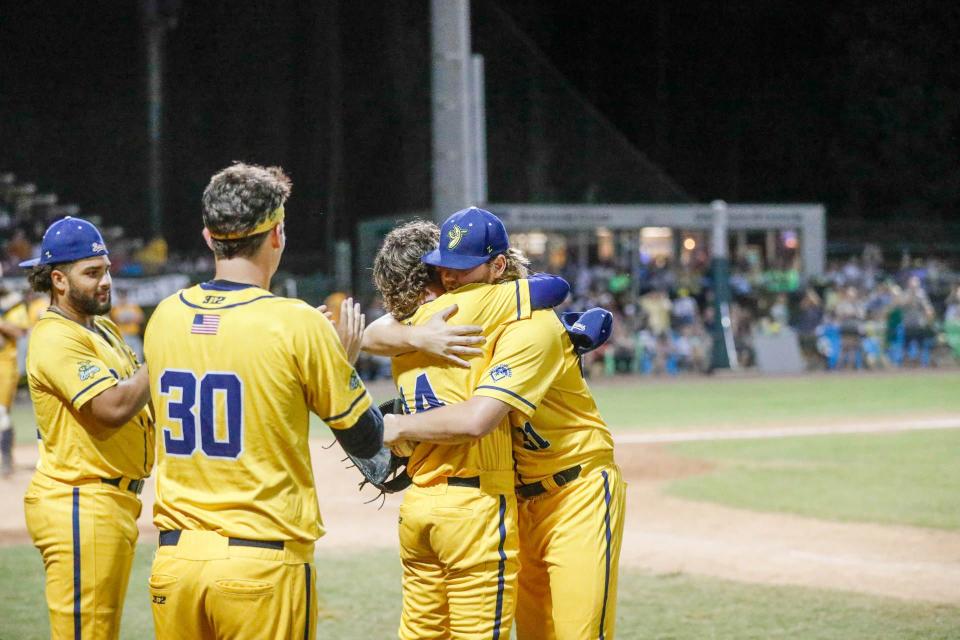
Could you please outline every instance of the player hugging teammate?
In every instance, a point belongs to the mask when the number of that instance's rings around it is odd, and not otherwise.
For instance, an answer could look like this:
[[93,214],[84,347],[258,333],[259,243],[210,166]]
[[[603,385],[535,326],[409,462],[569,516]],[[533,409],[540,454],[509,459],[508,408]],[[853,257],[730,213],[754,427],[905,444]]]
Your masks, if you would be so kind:
[[[578,355],[609,337],[609,314],[595,309],[567,325],[548,307],[561,301],[545,298],[534,305],[535,281],[516,280],[525,272],[500,220],[483,209],[470,208],[454,214],[444,223],[436,246],[427,223],[413,223],[389,234],[374,265],[375,280],[393,317],[414,324],[446,304],[457,303],[459,311],[451,321],[480,324],[488,341],[467,370],[432,364],[415,354],[394,359],[394,375],[408,416],[385,415],[383,438],[411,458],[408,468],[413,481],[401,508],[400,537],[405,590],[399,637],[507,638],[515,605],[520,639],[613,638],[617,579],[625,506],[625,485],[613,458],[613,441],[582,376]],[[447,292],[430,302],[439,283]],[[411,248],[422,251],[421,260],[411,260]],[[513,301],[497,296],[513,288]],[[513,588],[519,566],[518,589]]]

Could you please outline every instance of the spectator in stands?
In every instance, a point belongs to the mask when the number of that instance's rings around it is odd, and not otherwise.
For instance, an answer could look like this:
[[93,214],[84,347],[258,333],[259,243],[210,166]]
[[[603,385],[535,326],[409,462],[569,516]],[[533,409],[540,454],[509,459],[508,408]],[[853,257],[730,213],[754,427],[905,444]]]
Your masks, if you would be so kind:
[[824,319],[824,309],[822,300],[813,287],[807,287],[800,302],[795,327],[798,334],[801,350],[807,362],[808,368],[817,367],[824,365],[822,355],[817,347],[818,339],[817,331]]
[[790,316],[789,311],[789,301],[786,293],[779,293],[770,309],[769,314],[771,320],[780,327],[789,325]]
[[754,317],[750,310],[741,304],[734,302],[731,306],[731,319],[733,330],[734,344],[737,354],[738,363],[740,367],[748,367],[753,365],[755,361],[755,354],[753,338],[753,331]]
[[612,372],[623,373],[631,373],[633,369],[637,346],[637,340],[636,335],[632,330],[624,315],[617,306],[612,306],[612,312],[614,317],[612,334],[610,341],[612,348],[605,351],[608,358],[612,356],[613,362]]
[[960,358],[960,285],[957,285],[948,297],[946,301],[946,309],[944,317],[944,330],[946,341],[950,348],[955,358]]
[[673,322],[673,326],[679,328],[685,327],[693,324],[698,319],[698,305],[696,299],[691,296],[688,290],[684,289],[679,289],[677,298],[673,302],[672,310]]
[[653,290],[646,294],[641,298],[640,305],[647,318],[647,325],[654,336],[659,336],[669,331],[671,323],[671,316],[672,304],[665,290]]
[[13,266],[20,262],[34,257],[35,249],[34,245],[30,241],[24,229],[19,227],[14,230],[12,235],[6,244],[5,250],[8,266]]
[[946,308],[944,316],[944,323],[956,323],[960,322],[960,285],[957,285],[950,294],[946,300]]
[[847,285],[837,301],[833,311],[833,317],[839,328],[841,339],[839,362],[838,366],[842,368],[846,366],[856,367],[860,362],[860,353],[863,330],[862,324],[865,319],[865,308],[856,286]]
[[923,364],[927,364],[935,333],[933,327],[935,313],[927,294],[921,283],[919,276],[915,275],[908,280],[908,284],[903,294],[901,306],[903,310],[904,342],[908,354],[915,353],[915,360],[919,360]]
[[126,344],[134,351],[139,361],[143,362],[143,349],[142,332],[145,316],[142,308],[129,298],[129,290],[120,288],[117,293],[117,299],[110,312],[111,319],[116,323]]
[[707,348],[708,342],[699,323],[692,323],[681,327],[674,342],[675,350],[678,360],[678,367],[682,371],[701,373],[707,370]]

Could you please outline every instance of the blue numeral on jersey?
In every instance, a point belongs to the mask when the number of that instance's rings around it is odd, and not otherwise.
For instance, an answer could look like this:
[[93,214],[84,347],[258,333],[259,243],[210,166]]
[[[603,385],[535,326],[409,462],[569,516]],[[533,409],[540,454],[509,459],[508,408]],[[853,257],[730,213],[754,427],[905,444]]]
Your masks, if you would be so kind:
[[176,438],[169,427],[163,428],[165,450],[168,454],[182,456],[190,456],[196,447],[195,418],[193,411],[196,395],[196,377],[191,371],[171,370],[164,370],[159,380],[161,396],[169,396],[173,389],[180,389],[180,400],[170,400],[167,404],[167,412],[170,419],[180,424],[181,438]]
[[[200,386],[200,438],[202,451],[210,457],[237,458],[242,450],[242,416],[243,394],[242,383],[236,375],[231,373],[207,373],[202,380]],[[218,391],[225,393],[227,441],[217,441],[215,432],[214,395]]]
[[[167,454],[178,456],[191,456],[197,447],[198,434],[202,452],[209,457],[236,459],[243,451],[243,384],[236,374],[219,372],[205,374],[199,384],[199,416],[200,424],[199,435],[196,428],[197,378],[193,372],[178,370],[164,370],[160,377],[160,395],[168,398],[167,416],[180,425],[180,437],[175,436],[170,426],[163,426],[164,444]],[[225,440],[218,440],[216,436],[216,396],[218,392],[224,395],[225,417],[227,431]],[[179,400],[170,400],[172,389],[180,389]]]
[[535,451],[549,448],[550,442],[544,439],[532,426],[530,422],[526,422],[521,430],[519,429],[523,436],[523,445],[525,449]]
[[420,374],[417,378],[415,383],[414,398],[414,410],[418,412],[444,406],[444,403],[438,399],[426,374]]

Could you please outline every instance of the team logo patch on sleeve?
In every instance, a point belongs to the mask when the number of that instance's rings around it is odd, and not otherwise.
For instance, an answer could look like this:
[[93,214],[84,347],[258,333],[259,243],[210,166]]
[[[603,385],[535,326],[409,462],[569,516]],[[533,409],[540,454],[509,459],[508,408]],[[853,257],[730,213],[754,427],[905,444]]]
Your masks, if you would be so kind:
[[81,381],[85,381],[91,378],[95,375],[100,372],[100,368],[89,361],[80,361],[78,364],[78,376]]
[[500,364],[490,369],[490,376],[493,381],[496,382],[512,376],[512,371],[508,364]]
[[210,314],[195,314],[191,327],[190,333],[202,335],[216,335],[219,327],[220,319],[220,315]]
[[349,381],[349,386],[350,390],[355,390],[360,387],[361,383],[358,373],[354,370],[351,374]]

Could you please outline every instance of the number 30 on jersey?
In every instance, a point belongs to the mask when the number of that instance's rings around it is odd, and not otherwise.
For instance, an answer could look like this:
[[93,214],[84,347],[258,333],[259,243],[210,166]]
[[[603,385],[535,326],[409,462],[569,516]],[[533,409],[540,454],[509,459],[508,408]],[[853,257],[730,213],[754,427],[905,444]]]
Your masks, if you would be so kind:
[[[193,371],[167,369],[162,372],[159,380],[160,395],[166,402],[168,419],[178,427],[171,424],[162,425],[164,449],[168,455],[190,457],[199,446],[203,454],[212,458],[237,459],[243,451],[243,383],[234,372],[207,372],[199,380]],[[226,439],[218,439],[215,431],[218,421],[216,397],[220,393],[224,398]]]

